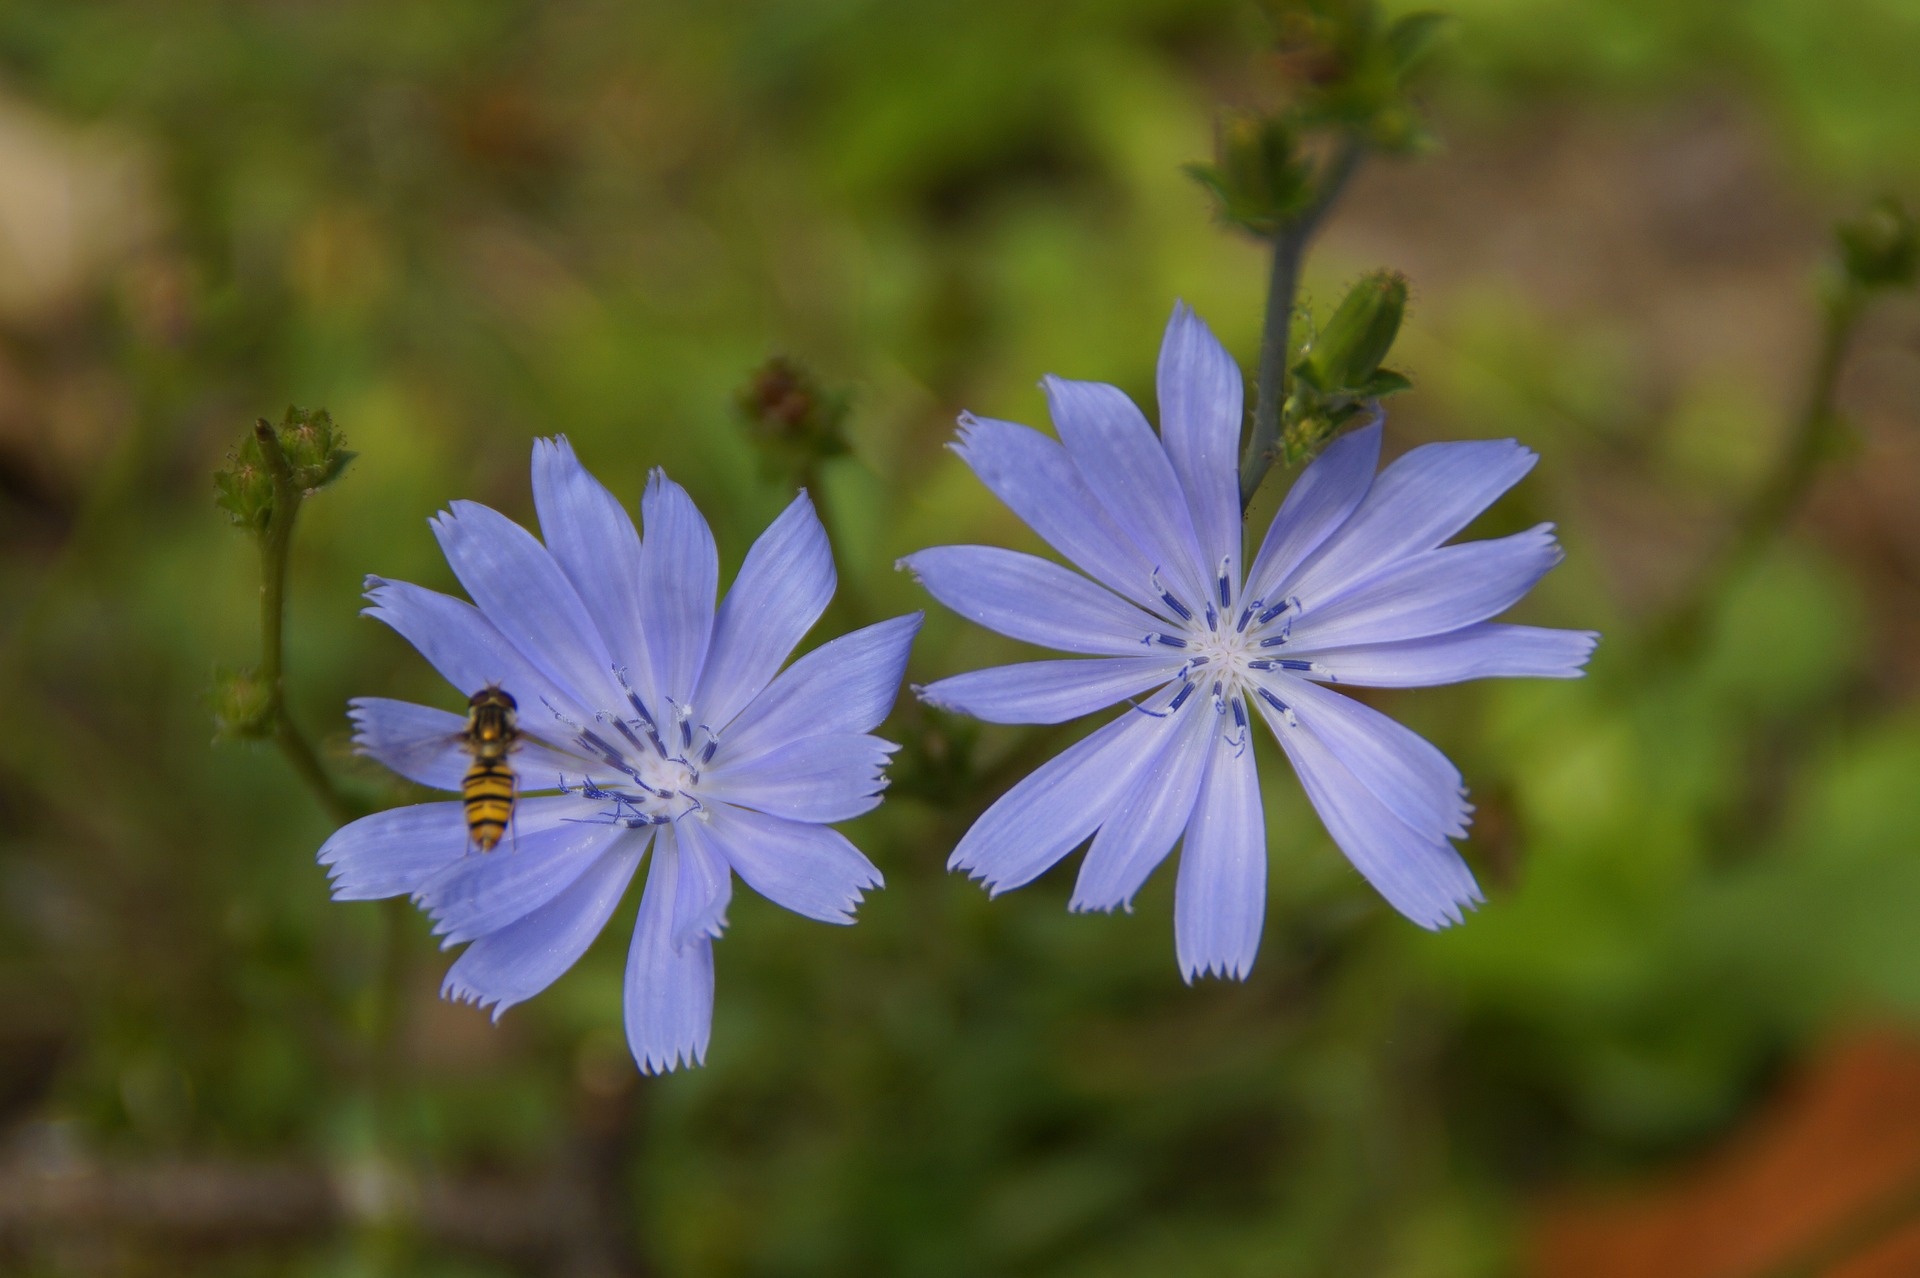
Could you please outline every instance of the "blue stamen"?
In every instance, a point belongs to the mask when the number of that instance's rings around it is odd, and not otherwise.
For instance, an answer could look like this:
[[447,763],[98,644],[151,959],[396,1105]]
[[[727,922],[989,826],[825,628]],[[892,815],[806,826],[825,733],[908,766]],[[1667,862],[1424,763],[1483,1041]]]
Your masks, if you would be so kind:
[[1289,707],[1266,688],[1262,687],[1256,689],[1259,696],[1265,700],[1277,710],[1285,714],[1290,713]]
[[1295,671],[1311,671],[1314,665],[1310,660],[1294,659],[1280,659],[1277,663],[1280,668]]
[[1160,584],[1157,567],[1151,576],[1151,587],[1158,593],[1160,598],[1184,621],[1190,621],[1192,617],[1192,612]]
[[1217,630],[1218,626],[1218,615],[1213,605],[1210,603],[1206,605],[1206,621],[1207,625],[1210,630]]
[[711,761],[718,749],[718,744],[717,740],[710,740],[704,748],[701,754],[700,759],[701,763],[705,764]]
[[1223,559],[1217,581],[1218,594],[1220,607],[1225,610],[1231,607],[1231,586],[1228,571],[1229,559]]
[[1262,599],[1256,599],[1249,602],[1243,611],[1236,626],[1236,632],[1244,632],[1253,618],[1264,602]]
[[1259,623],[1264,625],[1271,621],[1289,608],[1298,604],[1297,596],[1289,596],[1261,613],[1258,619]]
[[1187,682],[1172,700],[1168,707],[1168,712],[1176,711],[1181,707],[1194,691],[1196,685],[1191,682]]
[[637,751],[645,748],[639,738],[624,720],[616,717],[610,720],[616,728]]
[[1261,640],[1259,646],[1265,648],[1275,647],[1283,645],[1288,641],[1288,635],[1284,633],[1279,635],[1269,637]]
[[1184,649],[1188,646],[1187,641],[1182,638],[1164,633],[1161,633],[1154,637],[1160,643],[1166,646]]

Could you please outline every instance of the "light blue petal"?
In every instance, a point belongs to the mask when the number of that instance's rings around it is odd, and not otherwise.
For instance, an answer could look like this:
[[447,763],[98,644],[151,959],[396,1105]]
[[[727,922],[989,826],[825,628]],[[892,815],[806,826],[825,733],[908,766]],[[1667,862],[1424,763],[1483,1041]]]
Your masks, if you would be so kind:
[[1380,801],[1416,831],[1430,839],[1465,838],[1472,808],[1465,798],[1464,782],[1458,770],[1436,747],[1397,721],[1359,702],[1298,679],[1270,675],[1267,686],[1294,711],[1304,729],[1314,734]]
[[787,819],[806,822],[832,822],[850,819],[875,808],[887,783],[883,771],[898,746],[870,734],[841,733],[803,738],[761,755],[702,773],[699,794]]
[[526,659],[583,703],[600,708],[620,704],[620,691],[613,677],[615,663],[577,592],[546,548],[533,535],[499,513],[477,503],[456,500],[431,523],[451,567],[483,615]]
[[1090,714],[1170,681],[1183,665],[1183,658],[1177,655],[1031,662],[979,670],[949,677],[915,689],[923,703],[998,724],[1053,724]]
[[494,850],[484,853],[469,847],[463,856],[421,884],[413,893],[415,903],[433,919],[435,932],[447,947],[495,932],[531,914],[563,892],[619,838],[630,833],[624,827],[592,821],[598,808],[576,796],[554,796],[522,800],[515,805],[510,833]]
[[1250,572],[1246,592],[1249,598],[1279,602],[1284,596],[1288,577],[1347,521],[1368,493],[1374,481],[1383,429],[1378,413],[1370,423],[1335,440],[1314,460],[1293,484],[1270,525]]
[[362,613],[390,626],[420,652],[450,684],[467,697],[490,684],[497,684],[517,700],[522,730],[546,736],[550,741],[565,740],[563,727],[554,717],[551,706],[578,722],[590,721],[592,714],[576,697],[534,666],[470,603],[408,583],[367,577],[369,606]]
[[1375,687],[1423,687],[1493,677],[1579,678],[1600,636],[1596,632],[1489,623],[1472,625],[1445,634],[1401,642],[1315,650],[1313,661],[1341,684]]
[[754,543],[719,609],[711,645],[693,701],[701,718],[711,727],[722,730],[770,682],[800,639],[816,622],[834,593],[837,578],[827,537],[807,494],[802,492]]
[[464,855],[469,841],[461,803],[453,801],[394,808],[364,817],[337,830],[320,849],[317,860],[330,871],[332,896],[337,900],[365,900],[410,894],[429,878]]
[[869,732],[886,717],[898,693],[912,641],[924,618],[918,612],[856,630],[818,647],[781,673],[736,719],[723,736],[713,767],[722,768],[763,755],[809,735]]
[[[697,836],[728,862],[751,888],[774,903],[803,916],[830,923],[849,924],[865,890],[883,884],[879,870],[844,836],[829,827],[784,819],[727,804],[712,804]],[[681,829],[690,831],[692,823],[683,819]]]
[[1181,851],[1176,885],[1175,932],[1177,957],[1187,982],[1205,975],[1244,980],[1255,961],[1263,926],[1266,886],[1266,851],[1264,817],[1253,749],[1244,731],[1237,742],[1217,733]]
[[623,897],[646,846],[646,835],[633,833],[602,854],[567,889],[524,918],[474,941],[452,965],[442,983],[441,996],[491,1008],[495,1021],[510,1007],[537,995],[570,969],[598,936]]
[[1462,911],[1483,899],[1470,871],[1451,843],[1422,836],[1397,817],[1312,734],[1261,700],[1254,701],[1289,757],[1307,795],[1332,837],[1353,865],[1396,910],[1424,928],[1435,929],[1462,921]]
[[1379,475],[1357,510],[1304,566],[1297,578],[1284,584],[1286,593],[1299,595],[1311,608],[1316,600],[1392,565],[1396,560],[1434,548],[1457,533],[1532,469],[1538,456],[1513,440],[1430,443],[1407,452]]
[[671,829],[661,831],[653,856],[627,963],[624,994],[625,1024],[630,1049],[643,1074],[670,1072],[683,1062],[691,1066],[702,1063],[709,1039],[714,991],[712,940],[700,936],[681,947],[673,943],[673,923],[680,876],[680,852]]
[[900,561],[935,598],[963,617],[1009,637],[1062,651],[1127,656],[1142,655],[1143,640],[1168,628],[1166,624],[1071,570],[1035,556],[996,547],[963,545],[936,547],[914,553]]
[[[709,527],[685,490],[655,469],[643,496],[642,515],[645,533],[642,552],[641,596],[644,601],[643,620],[658,693],[682,706],[688,705],[707,654],[714,619],[718,572],[717,550]],[[666,713],[658,706],[651,708],[657,719]]]
[[[457,792],[472,759],[461,738],[467,720],[462,715],[388,698],[363,697],[350,700],[350,716],[355,726],[354,743],[356,750],[418,784]],[[523,735],[508,759],[522,788],[532,790],[553,788],[562,774],[578,777],[588,771],[588,765],[576,756],[559,752]]]
[[1321,608],[1310,604],[1292,629],[1286,653],[1310,654],[1321,648],[1395,642],[1446,633],[1488,619],[1517,603],[1563,556],[1548,523],[1509,537],[1461,544],[1410,556]]
[[534,442],[532,465],[533,498],[543,541],[586,607],[615,663],[628,671],[628,679],[643,696],[651,692],[644,681],[651,675],[641,622],[646,609],[641,596],[641,540],[630,516],[616,497],[580,464],[569,441],[563,435]]
[[1046,377],[1042,382],[1053,420],[1074,465],[1107,512],[1192,607],[1209,596],[1219,564],[1203,556],[1179,481],[1163,446],[1139,410],[1125,394],[1111,385]]
[[1223,557],[1241,566],[1242,513],[1239,497],[1239,452],[1242,429],[1244,385],[1240,368],[1209,328],[1182,302],[1176,302],[1161,348],[1156,376],[1164,448],[1180,480],[1204,557],[1202,562],[1215,568]]
[[704,818],[697,816],[679,822],[673,827],[679,855],[678,878],[672,922],[672,944],[683,951],[689,945],[718,938],[727,926],[726,912],[731,900],[732,876],[727,861],[711,845]]
[[1105,510],[1083,480],[1061,443],[1024,426],[963,414],[959,440],[951,446],[995,495],[1054,549],[1087,574],[1135,602],[1156,610],[1163,606],[1151,587],[1154,566]]
[[[1022,886],[1049,869],[1111,817],[1140,774],[1157,760],[1183,714],[1149,714],[1131,709],[1035,770],[1003,795],[977,819],[950,856],[948,866],[984,883],[992,896]],[[1212,711],[1194,709],[1204,702],[1195,696],[1186,703],[1185,715]]]
[[1211,736],[1221,727],[1216,715],[1196,712],[1188,714],[1155,761],[1123,797],[1119,809],[1101,825],[1082,864],[1069,908],[1075,911],[1109,911],[1117,907],[1131,910],[1131,899],[1170,851],[1189,822],[1209,755]]

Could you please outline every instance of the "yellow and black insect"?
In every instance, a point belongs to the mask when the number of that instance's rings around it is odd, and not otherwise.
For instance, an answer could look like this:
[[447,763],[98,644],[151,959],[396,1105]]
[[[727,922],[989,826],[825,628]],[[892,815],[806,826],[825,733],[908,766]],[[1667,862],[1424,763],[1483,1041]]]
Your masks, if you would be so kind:
[[492,684],[472,695],[467,723],[459,738],[473,760],[461,784],[464,813],[471,841],[482,853],[489,852],[499,843],[511,820],[517,789],[516,777],[506,758],[518,746],[517,705],[512,695]]

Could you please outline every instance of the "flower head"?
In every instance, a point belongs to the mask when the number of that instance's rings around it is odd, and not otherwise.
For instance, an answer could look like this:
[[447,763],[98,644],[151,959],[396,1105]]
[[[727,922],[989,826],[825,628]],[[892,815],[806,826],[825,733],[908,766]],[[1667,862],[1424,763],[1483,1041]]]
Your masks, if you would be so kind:
[[1451,840],[1464,836],[1470,812],[1459,771],[1424,738],[1329,686],[1413,687],[1495,676],[1578,677],[1597,637],[1590,633],[1492,623],[1561,558],[1548,524],[1502,539],[1442,545],[1531,469],[1536,456],[1512,440],[1431,444],[1412,450],[1376,476],[1381,435],[1379,419],[1340,438],[1296,480],[1250,563],[1244,562],[1237,462],[1243,397],[1240,370],[1204,323],[1176,305],[1158,364],[1160,434],[1116,387],[1048,377],[1043,383],[1060,442],[1023,426],[965,416],[956,450],[986,485],[1081,573],[1040,558],[990,546],[937,546],[902,560],[941,603],[1012,638],[1080,655],[958,674],[918,690],[929,704],[999,723],[1058,723],[1129,701],[1128,709],[1018,783],[974,823],[949,860],[997,893],[1027,884],[1091,837],[1070,908],[1123,908],[1184,835],[1176,888],[1176,946],[1184,974],[1245,977],[1258,950],[1265,900],[1265,831],[1250,720],[1261,718],[1284,749],[1322,821],[1354,866],[1399,912],[1428,929],[1454,923],[1482,897]]
[[[771,901],[808,917],[841,924],[881,872],[829,824],[877,806],[893,744],[867,734],[889,713],[921,615],[904,616],[840,637],[779,670],[830,600],[836,577],[825,532],[803,492],[756,542],[717,610],[718,555],[708,526],[684,490],[655,470],[642,500],[645,542],[616,498],[580,465],[564,437],[535,443],[532,488],[544,542],[488,507],[458,501],[433,523],[440,545],[473,604],[402,582],[369,578],[369,614],[392,626],[465,695],[495,684],[518,705],[518,739],[507,757],[519,790],[507,836],[488,853],[473,846],[457,800],[392,809],[343,827],[319,851],[338,900],[412,895],[448,945],[470,942],[446,975],[442,993],[501,1011],[545,989],[577,960],[611,917],[650,846],[652,853],[626,969],[624,1018],[633,1055],[647,1073],[704,1060],[713,1000],[712,942],[724,926],[733,873]],[[405,777],[456,792],[473,761],[460,715],[392,700],[355,700],[356,746]]]

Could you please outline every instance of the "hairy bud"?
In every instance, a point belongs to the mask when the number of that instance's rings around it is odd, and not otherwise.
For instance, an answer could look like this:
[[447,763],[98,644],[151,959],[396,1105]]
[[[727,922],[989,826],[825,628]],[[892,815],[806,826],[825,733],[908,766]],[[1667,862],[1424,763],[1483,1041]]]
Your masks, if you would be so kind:
[[736,395],[736,406],[760,447],[772,461],[782,465],[804,467],[818,460],[847,453],[849,449],[843,430],[850,406],[846,393],[826,391],[809,371],[790,358],[774,357],[756,369]]
[[256,533],[264,530],[271,515],[273,500],[273,482],[256,439],[250,434],[228,456],[228,464],[215,473],[214,480],[217,490],[216,505],[227,512],[235,525]]
[[1911,214],[1893,197],[1883,197],[1857,217],[1841,223],[1836,230],[1842,264],[1851,283],[1866,289],[1912,287],[1920,273],[1920,233]]
[[214,683],[208,695],[211,699],[216,741],[260,740],[270,735],[273,729],[274,713],[273,691],[268,681],[253,668],[216,670]]
[[1407,279],[1396,271],[1382,270],[1368,274],[1352,287],[1320,334],[1310,344],[1293,370],[1303,384],[1324,395],[1342,395],[1360,399],[1374,398],[1406,388],[1405,379],[1380,367],[1396,338],[1405,313],[1408,294]]
[[1188,164],[1184,170],[1213,195],[1221,221],[1263,237],[1273,237],[1309,204],[1313,193],[1310,164],[1299,154],[1297,135],[1285,122],[1277,118],[1235,117],[1222,122],[1217,133],[1215,162]]
[[229,455],[227,465],[215,472],[216,505],[227,511],[234,524],[257,534],[265,533],[275,514],[276,478],[285,480],[297,504],[299,497],[316,491],[336,480],[357,454],[344,449],[344,438],[325,408],[311,411],[290,407],[278,428],[262,417]]

